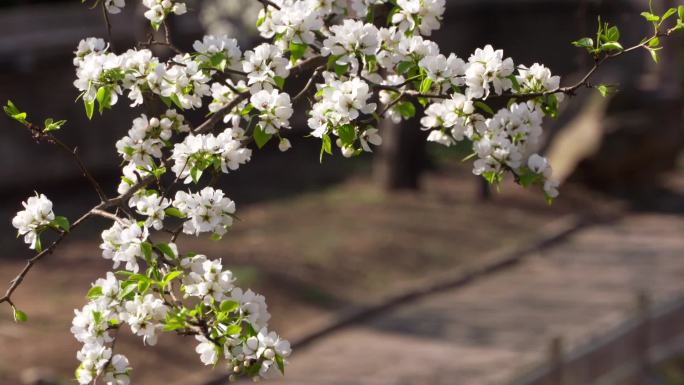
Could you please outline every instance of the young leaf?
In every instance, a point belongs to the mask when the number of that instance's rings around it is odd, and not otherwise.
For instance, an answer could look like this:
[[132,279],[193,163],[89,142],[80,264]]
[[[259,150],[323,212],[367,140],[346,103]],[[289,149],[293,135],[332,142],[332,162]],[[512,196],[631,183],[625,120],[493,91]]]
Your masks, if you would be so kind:
[[416,109],[415,105],[411,102],[410,101],[406,101],[398,104],[396,108],[397,108],[397,110],[404,118],[408,119],[413,118],[416,114]]
[[166,215],[182,219],[186,217],[181,211],[174,207],[170,207],[166,209],[165,212]]
[[165,287],[171,282],[175,279],[182,275],[184,273],[181,271],[172,271],[165,276],[163,280],[163,285],[161,286]]
[[220,307],[219,307],[222,312],[232,312],[238,309],[239,307],[239,303],[230,300],[226,300],[226,301],[221,302]]
[[11,118],[23,124],[27,124],[26,117],[27,119],[27,114],[24,112],[19,111],[17,107],[15,106],[11,100],[7,100],[7,105],[3,107],[4,110],[7,115]]
[[678,12],[675,8],[670,8],[665,12],[661,18],[661,23],[663,22]]
[[263,148],[270,140],[271,139],[273,135],[272,134],[268,134],[263,131],[260,125],[257,125],[254,130],[253,136],[256,143],[259,149]]
[[99,113],[102,114],[105,109],[111,108],[111,88],[107,86],[103,86],[98,89],[96,96],[96,100],[98,101]]
[[91,300],[95,299],[103,295],[102,287],[98,286],[94,286],[88,291],[87,296],[88,299]]
[[140,245],[141,250],[145,259],[150,260],[151,260],[152,256],[152,245],[148,242],[142,242]]
[[155,245],[155,247],[159,250],[165,255],[175,260],[176,256],[172,249],[168,244],[164,243],[160,243]]
[[660,17],[651,13],[652,12],[642,12],[641,15],[643,17],[648,21],[654,23],[656,23],[660,21]]
[[479,108],[491,115],[494,115],[494,111],[488,105],[481,101],[477,101],[473,104]]
[[84,104],[86,115],[89,118],[87,119],[92,119],[92,118],[94,111],[95,105],[95,101],[87,101],[84,97]]
[[284,361],[281,355],[276,355],[275,359],[279,370],[283,375],[285,374],[285,370]]
[[420,90],[419,90],[421,94],[426,94],[430,89],[432,85],[432,80],[426,77],[422,82],[420,86]]
[[292,63],[294,63],[298,60],[304,56],[308,48],[308,44],[298,43],[291,41],[289,45],[289,48],[291,55],[290,59]]
[[68,121],[65,120],[55,121],[51,118],[45,119],[43,132],[48,132],[58,130]]
[[320,162],[322,162],[323,157],[325,152],[326,153],[332,156],[332,142],[330,137],[327,133],[322,136],[322,144],[320,154]]
[[15,322],[19,323],[24,322],[28,321],[28,317],[26,313],[16,308],[13,308],[14,318]]
[[592,50],[594,47],[594,43],[593,39],[586,37],[579,40],[572,42],[572,44],[576,47],[584,48],[588,50]]
[[56,216],[52,222],[50,223],[53,225],[67,232],[70,230],[70,225],[69,221],[66,217],[60,216]]
[[347,124],[342,126],[337,129],[337,134],[339,137],[343,144],[350,145],[356,140],[356,131],[353,125]]
[[624,49],[620,43],[616,42],[608,42],[601,45],[601,49],[605,51],[623,51]]
[[273,79],[279,89],[283,89],[285,84],[285,80],[284,78],[279,76],[275,76]]

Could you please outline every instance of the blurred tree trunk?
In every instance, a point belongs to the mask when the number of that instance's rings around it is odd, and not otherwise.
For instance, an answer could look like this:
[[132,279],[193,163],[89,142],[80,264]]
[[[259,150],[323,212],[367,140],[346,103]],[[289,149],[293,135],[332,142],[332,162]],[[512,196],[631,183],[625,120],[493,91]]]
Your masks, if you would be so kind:
[[391,120],[387,119],[381,123],[380,128],[383,141],[383,145],[378,147],[373,166],[375,180],[382,188],[389,191],[396,190],[418,190],[420,185],[420,176],[426,167],[427,161],[426,146],[425,142],[426,136],[420,129],[417,122],[412,120],[401,124],[394,124]]

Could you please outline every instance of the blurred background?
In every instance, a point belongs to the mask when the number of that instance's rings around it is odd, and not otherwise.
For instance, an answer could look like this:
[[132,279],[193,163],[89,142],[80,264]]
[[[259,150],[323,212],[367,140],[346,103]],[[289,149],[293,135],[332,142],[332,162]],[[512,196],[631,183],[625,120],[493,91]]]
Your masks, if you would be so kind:
[[[266,295],[272,315],[272,327],[297,345],[287,377],[275,383],[308,384],[664,384],[684,384],[684,194],[684,132],[682,128],[683,44],[677,37],[667,40],[660,65],[654,65],[646,51],[624,56],[600,69],[593,81],[618,85],[619,92],[604,99],[588,89],[567,100],[558,119],[546,122],[546,138],[540,151],[550,156],[557,178],[563,181],[560,199],[548,207],[539,191],[526,191],[509,181],[491,192],[471,171],[471,165],[461,161],[469,149],[426,144],[417,119],[398,126],[382,126],[383,146],[375,154],[349,160],[335,156],[318,163],[319,141],[306,137],[305,113],[298,113],[290,134],[294,149],[280,154],[274,146],[255,153],[250,164],[223,178],[221,187],[237,202],[240,219],[223,241],[182,238],[183,249],[220,257],[237,275],[238,283]],[[113,193],[120,173],[114,143],[129,130],[132,119],[144,111],[129,109],[124,102],[89,123],[77,98],[71,54],[81,38],[107,35],[100,8],[90,10],[78,0],[1,0],[0,5],[0,101],[11,99],[35,121],[50,117],[69,120],[59,137],[78,149],[94,176]],[[448,0],[443,27],[433,38],[443,50],[467,58],[474,49],[490,43],[521,64],[543,63],[570,84],[591,68],[591,58],[568,43],[595,32],[597,16],[619,26],[626,44],[636,43],[649,32],[639,13],[649,7],[646,0]],[[94,219],[33,270],[13,298],[29,316],[28,324],[15,325],[9,308],[0,308],[0,384],[72,384],[78,345],[69,332],[73,309],[82,307],[89,284],[112,266],[99,255],[99,234],[108,224]],[[71,159],[47,144],[36,144],[23,129],[8,119],[0,119],[0,254],[0,283],[12,280],[30,254],[9,223],[23,200],[37,190],[51,197],[57,213],[74,218],[98,202]],[[144,348],[140,340],[124,333],[116,350],[128,355],[134,368],[133,384],[225,384],[223,371],[202,367],[189,337],[163,336],[158,347]],[[205,33],[226,33],[240,40],[243,51],[259,40],[253,27],[260,4],[245,0],[188,0],[189,15],[171,20],[177,45],[186,48]],[[149,30],[137,1],[129,0],[123,14],[112,16],[114,45],[120,50],[146,38]],[[656,1],[658,9],[678,5],[675,1]],[[195,123],[202,115],[187,115]]]

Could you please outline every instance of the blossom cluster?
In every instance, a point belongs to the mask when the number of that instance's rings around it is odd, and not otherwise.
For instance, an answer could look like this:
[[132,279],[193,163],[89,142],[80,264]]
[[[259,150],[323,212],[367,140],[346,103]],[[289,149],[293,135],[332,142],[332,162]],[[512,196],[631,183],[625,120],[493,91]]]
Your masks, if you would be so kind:
[[[147,106],[152,100],[166,104],[166,112],[140,114],[114,147],[123,161],[117,200],[115,213],[103,213],[114,222],[101,233],[101,256],[112,261],[114,270],[95,282],[88,294],[89,302],[75,313],[71,332],[83,346],[78,355],[77,379],[82,385],[100,380],[109,385],[129,385],[131,369],[127,357],[112,352],[115,337],[124,324],[147,345],[154,345],[163,331],[196,336],[199,359],[208,366],[223,362],[235,376],[244,375],[257,379],[284,372],[291,351],[289,343],[267,328],[270,317],[264,296],[235,286],[235,278],[221,260],[193,253],[181,254],[175,242],[181,234],[222,238],[233,224],[236,204],[212,183],[222,174],[238,170],[252,159],[251,140],[260,149],[275,137],[281,152],[291,148],[288,130],[294,122],[296,104],[303,99],[310,107],[304,116],[311,135],[321,141],[321,158],[336,146],[346,158],[370,151],[384,143],[378,125],[385,117],[397,122],[417,116],[430,141],[448,146],[467,140],[472,146],[473,172],[495,183],[511,172],[521,185],[539,185],[549,199],[559,195],[548,160],[536,153],[541,139],[543,118],[555,114],[562,97],[559,78],[543,65],[519,66],[489,44],[466,58],[440,52],[438,45],[426,38],[440,26],[446,0],[274,0],[263,2],[256,25],[265,42],[244,51],[233,37],[208,35],[194,42],[191,52],[182,52],[166,42],[177,53],[166,61],[155,56],[147,44],[116,54],[102,38],[82,39],[74,53],[75,81],[89,117],[113,107],[121,97],[128,97],[132,107]],[[38,250],[40,233],[48,228],[68,232],[68,221],[53,214],[51,202],[41,195],[29,198],[12,222],[27,243]],[[153,28],[166,28],[166,18],[188,12],[184,2],[172,0],[141,0]],[[184,116],[188,110],[207,110],[207,121],[194,127]],[[107,0],[102,4],[109,13],[118,13],[126,4],[124,0]],[[305,86],[294,95],[290,78],[310,73]],[[168,244],[155,240],[165,234],[171,235]],[[214,178],[208,184],[203,175],[211,173]]]
[[173,206],[179,210],[186,219],[183,226],[183,233],[198,235],[204,232],[208,232],[218,236],[224,235],[229,227],[233,224],[233,217],[235,214],[235,202],[224,195],[223,191],[215,189],[211,187],[206,187],[198,193],[189,193],[182,191],[178,191],[173,202]]
[[44,194],[36,194],[35,196],[29,197],[26,202],[22,202],[24,210],[17,212],[16,216],[12,219],[12,224],[18,231],[18,236],[23,236],[25,241],[31,249],[40,249],[40,233],[48,226],[52,224],[55,219],[55,215],[53,211],[52,203]]
[[214,324],[208,334],[195,336],[198,342],[196,351],[205,365],[215,365],[222,356],[233,373],[251,372],[254,376],[266,378],[271,377],[285,366],[291,351],[289,342],[280,338],[275,332],[269,331],[267,327],[270,316],[264,297],[249,290],[245,291],[233,285],[234,278],[231,272],[223,269],[221,260],[212,260],[203,255],[195,255],[181,260],[181,265],[190,272],[183,279],[186,297],[197,297],[206,305],[219,304],[217,311],[221,312],[233,323],[221,322]]

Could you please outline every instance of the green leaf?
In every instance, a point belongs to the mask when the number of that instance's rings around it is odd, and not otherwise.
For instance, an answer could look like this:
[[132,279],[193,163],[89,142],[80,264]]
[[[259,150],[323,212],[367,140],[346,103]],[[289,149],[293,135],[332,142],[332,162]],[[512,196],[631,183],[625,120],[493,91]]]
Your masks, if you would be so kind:
[[26,313],[16,308],[13,308],[14,318],[15,322],[19,323],[24,322],[28,321],[28,317]]
[[174,207],[170,207],[165,210],[165,214],[170,216],[183,219],[183,218],[187,218],[186,217],[181,211]]
[[652,48],[657,48],[660,44],[660,39],[657,37],[653,37],[655,38],[650,39],[648,43],[648,46]]
[[420,86],[419,92],[422,94],[426,94],[430,89],[432,85],[432,80],[426,77],[422,82]]
[[58,130],[68,121],[65,120],[55,121],[51,118],[45,119],[43,132],[48,132]]
[[242,331],[242,327],[238,324],[232,324],[230,325],[229,325],[225,333],[226,334],[232,336],[241,334]]
[[648,21],[651,22],[656,23],[660,21],[660,17],[651,13],[652,12],[642,12],[641,15],[643,17]]
[[254,106],[250,103],[251,104],[247,104],[244,109],[240,112],[241,116],[248,116],[250,112],[254,109]]
[[84,97],[83,102],[84,100],[84,104],[86,115],[89,118],[87,119],[92,119],[92,118],[94,111],[95,105],[95,101],[87,101]]
[[303,43],[297,43],[293,41],[291,41],[289,45],[289,49],[291,54],[290,59],[291,63],[295,63],[298,60],[304,56],[308,48],[308,45]]
[[230,300],[226,300],[226,301],[221,302],[220,307],[219,307],[222,312],[233,312],[239,308],[239,303]]
[[356,139],[356,131],[353,125],[349,124],[345,124],[337,129],[337,134],[342,142],[347,145],[353,144]]
[[612,87],[606,84],[597,84],[599,85],[595,86],[596,90],[604,97],[606,97],[611,93],[611,89]]
[[192,169],[191,167],[190,174],[192,179],[195,184],[199,181],[203,173],[203,171],[198,167],[193,167]]
[[677,10],[678,14],[679,21],[680,20],[684,20],[684,6],[679,6]]
[[572,46],[573,45],[577,47],[589,49],[593,49],[594,45],[594,43],[593,39],[586,37],[579,40],[572,42]]
[[257,125],[254,130],[253,135],[253,137],[259,149],[263,148],[270,140],[271,139],[273,135],[272,134],[268,134],[263,131],[260,125]]
[[678,12],[675,8],[670,8],[662,15],[661,19],[661,23],[663,22]]
[[175,259],[176,257],[175,252],[174,254],[173,250],[168,244],[164,243],[160,243],[155,245],[155,247],[159,250],[165,255],[171,258],[171,259]]
[[520,173],[517,178],[519,184],[526,188],[532,185],[541,181],[542,177],[541,175],[537,174],[526,168],[524,168]]
[[42,244],[41,242],[40,235],[37,235],[35,240],[34,243],[34,247],[35,251],[40,252],[42,251]]
[[266,17],[265,13],[264,15],[257,20],[256,25],[257,28],[261,26],[265,21]]
[[212,68],[216,68],[222,72],[224,72],[227,64],[227,60],[223,52],[219,52],[211,56],[209,61]]
[[601,49],[605,51],[623,51],[624,49],[620,43],[616,42],[608,42],[601,45]]
[[222,239],[222,235],[215,233],[214,233],[210,236],[210,240],[214,241],[218,241]]
[[148,242],[142,242],[140,245],[141,250],[145,259],[150,260],[151,260],[152,256],[153,247],[151,246],[153,245]]
[[15,115],[20,113],[20,111],[18,109],[11,100],[7,100],[7,105],[3,107],[3,108],[5,112],[8,116],[12,117]]
[[151,281],[149,280],[140,280],[137,285],[138,293],[143,294],[145,294],[150,287],[151,285]]
[[285,84],[285,80],[284,78],[279,76],[275,76],[273,79],[276,84],[277,87],[282,90],[283,89]]
[[408,72],[414,67],[414,63],[410,61],[403,61],[398,64],[396,70],[398,74],[404,74]]
[[128,299],[133,296],[133,294],[137,288],[137,285],[133,282],[124,282],[126,283],[122,284],[122,289],[118,295],[120,299]]
[[483,172],[482,176],[486,179],[489,184],[494,184],[499,183],[502,181],[503,177],[502,173],[493,171]]
[[11,100],[7,100],[7,105],[3,107],[3,108],[5,112],[10,118],[15,120],[23,124],[27,124],[26,117],[27,119],[27,114],[24,112],[19,111],[17,107],[15,106]]
[[111,108],[111,95],[112,89],[108,86],[103,86],[98,89],[96,96],[96,99],[98,102],[99,113],[102,114],[105,109]]
[[172,271],[165,275],[163,279],[163,283],[162,287],[165,287],[175,279],[182,275],[184,273],[181,271]]
[[87,296],[87,297],[90,301],[91,300],[95,299],[103,295],[102,287],[98,286],[94,286],[88,291]]
[[335,73],[339,76],[341,76],[347,73],[349,69],[349,65],[347,64],[341,64],[335,63],[335,67],[334,69]]
[[619,30],[617,26],[613,26],[609,28],[608,28],[603,35],[603,40],[606,42],[616,42],[620,39],[620,34]]
[[325,152],[326,153],[332,156],[332,142],[330,137],[327,133],[322,136],[322,143],[320,155],[320,162],[322,162],[323,157]]
[[416,108],[414,104],[412,102],[408,101],[404,101],[404,102],[399,103],[396,108],[399,113],[405,118],[408,119],[413,118],[416,114]]
[[56,216],[52,222],[50,223],[53,225],[67,232],[70,230],[70,225],[69,221],[66,217],[62,216]]
[[659,63],[659,59],[658,50],[662,49],[660,48],[659,48],[643,47],[648,50],[652,58],[655,63]]
[[275,360],[279,370],[283,376],[285,373],[285,369],[284,362],[282,356],[278,355],[276,355]]
[[476,101],[475,100],[474,105],[487,113],[491,115],[494,115],[494,111],[488,105],[481,101]]
[[181,320],[174,318],[171,319],[166,321],[164,325],[164,331],[174,331],[180,329],[185,328],[185,323]]
[[184,109],[177,94],[173,93],[169,98],[178,109],[184,110]]

